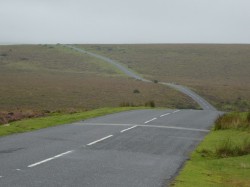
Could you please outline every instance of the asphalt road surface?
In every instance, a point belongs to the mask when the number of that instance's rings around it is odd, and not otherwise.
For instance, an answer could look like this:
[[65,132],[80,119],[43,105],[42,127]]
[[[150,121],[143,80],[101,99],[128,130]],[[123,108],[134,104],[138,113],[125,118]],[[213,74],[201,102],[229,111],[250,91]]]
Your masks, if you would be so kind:
[[191,152],[204,137],[208,133],[212,123],[219,113],[213,110],[140,110],[134,111],[124,112],[61,126],[44,129],[32,132],[8,136],[0,138],[0,186],[33,187],[75,186],[98,187],[102,186],[107,187],[154,187],[167,186],[179,170]]
[[[143,110],[124,112],[61,126],[44,129],[32,132],[8,136],[0,138],[0,186],[33,187],[39,187],[43,186],[50,187],[77,186],[96,187],[157,187],[169,185],[175,175],[197,145],[204,137],[208,133],[210,128],[214,121],[220,113],[211,105],[205,100],[195,93],[181,85],[160,82],[160,84],[166,85],[178,90],[191,97],[200,105],[203,110]],[[103,56],[86,51],[73,46],[66,46],[103,60],[117,67],[129,76],[142,81],[151,82],[123,66],[117,62]]]

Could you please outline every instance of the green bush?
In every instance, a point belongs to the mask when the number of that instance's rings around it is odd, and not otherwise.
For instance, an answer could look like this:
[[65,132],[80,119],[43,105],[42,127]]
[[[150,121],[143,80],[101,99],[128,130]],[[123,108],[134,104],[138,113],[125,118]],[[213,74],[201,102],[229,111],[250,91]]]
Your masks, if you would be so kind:
[[155,103],[152,99],[151,101],[149,101],[145,103],[145,107],[150,107],[154,108],[155,107]]
[[135,93],[139,93],[141,92],[137,89],[136,89],[132,92]]
[[6,53],[2,53],[0,56],[5,57],[9,55]]
[[158,83],[158,80],[155,80],[152,82],[157,83]]
[[247,115],[246,119],[249,124],[250,122],[250,112],[248,112]]

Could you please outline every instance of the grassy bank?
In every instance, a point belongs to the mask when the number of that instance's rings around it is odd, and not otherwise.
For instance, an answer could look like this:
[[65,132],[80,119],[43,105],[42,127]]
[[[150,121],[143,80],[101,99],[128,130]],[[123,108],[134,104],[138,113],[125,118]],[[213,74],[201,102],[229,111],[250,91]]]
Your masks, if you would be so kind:
[[11,123],[7,126],[0,126],[0,136],[4,136],[16,133],[20,133],[25,132],[36,130],[49,127],[65,124],[74,122],[87,119],[105,115],[114,113],[119,112],[138,109],[145,109],[145,107],[120,107],[118,108],[103,108],[90,111],[71,114],[54,114],[50,116],[46,117],[37,118],[31,119],[27,119]]
[[211,132],[193,153],[190,160],[186,164],[180,174],[175,180],[172,185],[177,187],[196,186],[250,186],[250,113],[231,113],[219,118],[216,122],[214,130]]

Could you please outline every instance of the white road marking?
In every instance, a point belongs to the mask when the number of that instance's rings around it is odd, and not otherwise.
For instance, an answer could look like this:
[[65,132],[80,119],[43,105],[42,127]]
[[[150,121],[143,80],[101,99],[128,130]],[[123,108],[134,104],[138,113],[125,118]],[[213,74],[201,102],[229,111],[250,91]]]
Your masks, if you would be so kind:
[[172,113],[175,113],[180,112],[180,110],[177,110]]
[[162,115],[159,117],[163,117],[169,115],[171,113],[167,113]]
[[97,143],[107,139],[113,136],[114,135],[110,135],[108,136],[107,136],[101,139],[95,141],[88,144],[87,145],[89,146]]
[[[204,129],[188,128],[184,127],[168,126],[152,125],[144,125],[136,124],[137,127],[144,127],[157,128],[161,128],[172,129],[181,130],[196,131],[204,132],[208,132],[211,130]],[[83,123],[82,125],[88,125],[92,126],[90,125],[103,126],[129,126],[129,124],[112,124],[108,123],[110,124],[106,123],[85,123],[85,124]]]
[[182,127],[168,126],[164,126],[150,125],[137,125],[140,127],[145,127],[160,128],[165,128],[169,129],[182,130],[194,131],[205,132],[210,132],[210,130],[202,129],[190,128]]
[[146,124],[153,121],[157,119],[158,118],[154,118],[145,122],[144,123]]
[[119,126],[117,125],[124,126],[130,126],[135,124],[118,124],[104,123],[87,123],[81,122],[83,123],[76,122],[78,123],[74,123],[74,125],[88,125],[86,126],[98,125],[113,126]]
[[65,155],[73,152],[75,150],[70,150],[72,151],[68,151],[60,154],[52,157],[38,162],[30,165],[28,166],[29,168],[34,167],[36,166],[44,163],[55,159],[61,157]]
[[3,176],[0,176],[0,178],[3,178]]
[[119,132],[121,132],[122,133],[137,127],[137,125],[136,125],[134,126],[133,126],[129,128],[125,129]]
[[16,171],[21,171],[21,169],[16,169]]

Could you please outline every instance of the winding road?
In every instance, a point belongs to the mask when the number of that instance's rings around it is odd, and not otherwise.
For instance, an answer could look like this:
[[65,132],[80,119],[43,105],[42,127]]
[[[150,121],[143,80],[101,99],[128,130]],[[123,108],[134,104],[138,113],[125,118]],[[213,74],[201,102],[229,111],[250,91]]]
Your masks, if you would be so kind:
[[[151,82],[152,84],[152,81],[145,79],[138,74],[136,73],[132,70],[124,66],[118,62],[116,61],[101,55],[91,52],[87,51],[84,49],[70,45],[64,45],[64,46],[72,49],[77,51],[81,53],[87,54],[93,57],[97,58],[110,64],[114,66],[124,73],[126,75],[129,77],[146,82]],[[160,84],[173,88],[192,98],[195,102],[196,101],[203,110],[217,110],[212,105],[203,98],[191,90],[186,87],[181,85],[177,85],[172,83],[168,83],[160,82]]]
[[[0,138],[0,186],[9,187],[54,187],[56,186],[65,187],[71,186],[78,187],[155,187],[168,186],[188,158],[191,153],[209,131],[214,121],[220,113],[211,105],[201,97],[185,87],[178,85],[166,83],[159,83],[161,84],[172,87],[188,95],[196,101],[205,110],[176,110],[156,109],[140,110],[123,112],[60,126],[48,128],[36,131],[8,136]],[[120,69],[129,76],[147,82],[152,82],[144,79],[135,73],[112,60],[102,56],[82,50],[73,46],[67,46],[81,52],[83,52],[101,59],[112,64]]]

